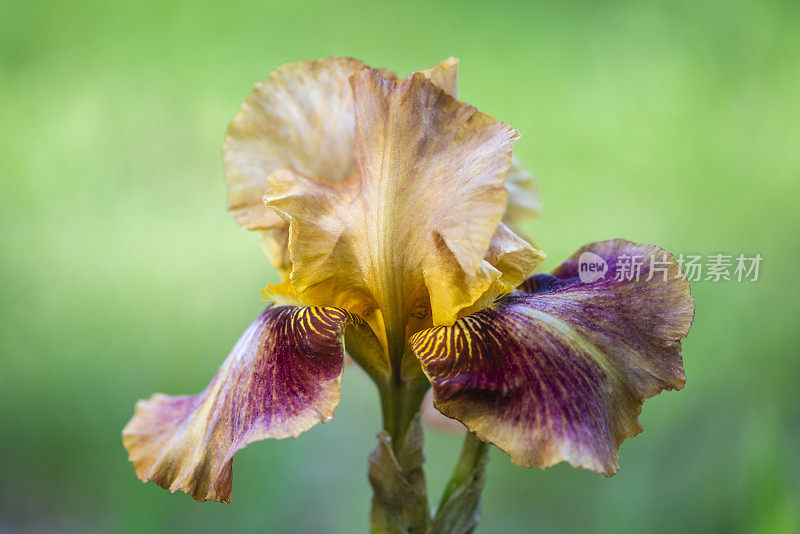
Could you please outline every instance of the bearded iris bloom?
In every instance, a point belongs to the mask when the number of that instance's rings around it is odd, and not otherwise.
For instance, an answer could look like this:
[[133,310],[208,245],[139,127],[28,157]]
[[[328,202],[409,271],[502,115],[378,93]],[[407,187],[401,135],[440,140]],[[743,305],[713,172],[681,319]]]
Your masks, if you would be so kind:
[[[256,440],[293,437],[334,416],[346,354],[363,367],[378,386],[386,436],[401,472],[411,477],[400,452],[417,423],[416,414],[429,387],[437,411],[460,422],[481,442],[497,445],[519,466],[544,468],[562,461],[609,476],[617,472],[619,444],[642,430],[637,418],[646,397],[685,385],[680,342],[687,335],[695,309],[688,285],[672,255],[660,248],[619,239],[586,245],[548,274],[530,275],[546,256],[518,232],[518,222],[539,210],[533,179],[511,157],[518,131],[457,99],[454,58],[402,79],[353,59],[331,58],[286,64],[256,86],[229,127],[224,148],[230,212],[240,226],[258,233],[264,251],[283,279],[263,290],[272,302],[247,329],[206,389],[195,397],[156,395],[140,403],[122,434],[138,477],[201,500],[230,501],[234,453]],[[601,257],[609,266],[605,275],[586,284],[579,278],[578,259],[586,251]],[[615,268],[622,257],[639,257],[642,268],[636,280],[615,279]],[[661,261],[659,273],[648,273],[653,257]]]

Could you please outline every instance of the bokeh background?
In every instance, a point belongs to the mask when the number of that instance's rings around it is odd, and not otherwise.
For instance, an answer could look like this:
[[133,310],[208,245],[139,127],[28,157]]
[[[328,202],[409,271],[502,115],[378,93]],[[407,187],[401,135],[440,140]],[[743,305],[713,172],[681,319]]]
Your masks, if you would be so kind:
[[[284,61],[346,54],[406,74],[452,55],[461,57],[460,97],[522,131],[516,152],[539,177],[545,215],[525,228],[549,255],[548,268],[589,241],[618,237],[657,243],[678,254],[761,254],[764,258],[757,283],[695,282],[697,317],[684,347],[687,387],[647,401],[641,420],[646,431],[621,446],[621,472],[610,480],[562,464],[546,471],[516,469],[500,451],[493,451],[484,503],[482,532],[733,532],[788,533],[800,531],[800,352],[798,269],[800,265],[800,3],[772,1],[568,2],[357,2],[0,1],[0,288],[2,296],[0,335],[0,530],[39,532],[365,532],[370,494],[364,470],[380,423],[375,392],[361,371],[348,369],[336,418],[293,440],[255,443],[237,455],[232,505],[201,503],[136,480],[119,437],[136,400],[154,392],[195,393],[203,388],[261,305],[258,289],[276,278],[252,234],[239,229],[227,215],[220,152],[226,126],[253,85]],[[438,496],[460,446],[460,437],[427,434],[429,493]]]

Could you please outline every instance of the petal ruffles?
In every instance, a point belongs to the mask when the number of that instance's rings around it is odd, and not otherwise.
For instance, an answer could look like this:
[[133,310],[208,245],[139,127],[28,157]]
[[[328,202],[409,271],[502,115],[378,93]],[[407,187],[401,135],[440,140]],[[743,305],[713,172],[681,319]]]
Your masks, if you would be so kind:
[[[518,224],[527,219],[538,217],[541,211],[541,203],[538,193],[538,187],[534,176],[522,166],[515,156],[506,175],[505,186],[509,194],[505,213],[502,221],[516,233],[520,233]],[[420,72],[436,85],[454,98],[458,98],[457,85],[458,59],[452,57],[442,61],[432,68]]]
[[[616,240],[592,244],[578,251],[550,275],[535,275],[522,286],[533,293],[517,292],[500,299],[487,308],[459,320],[453,327],[435,327],[412,336],[411,345],[432,385],[435,406],[446,415],[461,421],[482,440],[495,444],[509,454],[514,463],[526,467],[547,467],[561,461],[611,476],[618,470],[617,451],[622,441],[642,431],[637,418],[644,400],[666,389],[682,389],[685,379],[680,353],[681,339],[687,335],[695,310],[688,283],[671,254],[654,246]],[[601,279],[588,283],[581,282],[578,271],[579,257],[588,251],[606,260],[609,269]],[[616,280],[617,267],[628,258],[640,258],[638,278]]]
[[[505,274],[483,259],[506,207],[505,174],[510,164],[512,144],[518,132],[469,106],[455,100],[419,73],[398,82],[387,80],[376,71],[365,70],[352,76],[355,111],[355,149],[357,173],[344,183],[324,183],[286,170],[271,175],[266,202],[290,222],[289,247],[293,266],[291,281],[300,295],[310,303],[330,303],[368,317],[370,308],[381,310],[386,325],[404,324],[408,317],[427,307],[434,324],[452,324],[460,310],[469,306]],[[524,253],[531,261],[528,273],[540,256],[529,247]]]
[[[245,228],[257,230],[265,253],[284,281],[289,281],[292,268],[288,247],[288,224],[260,200],[263,194],[272,199],[285,193],[286,180],[297,189],[305,177],[309,189],[324,191],[332,184],[347,181],[357,170],[355,154],[356,116],[360,103],[355,101],[350,77],[369,68],[359,61],[345,58],[329,58],[316,61],[304,61],[283,65],[257,86],[248,97],[228,130],[224,149],[226,173],[229,187],[229,208],[234,219]],[[479,294],[492,295],[507,291],[506,279],[527,276],[542,255],[528,245],[499,252],[506,257],[518,256],[515,262],[522,271],[509,273],[499,269],[490,258],[482,262],[477,250],[484,249],[490,230],[480,224],[469,229],[470,235],[453,238],[461,230],[446,228],[435,234],[432,251],[447,268],[430,267],[425,281],[433,296],[433,304],[421,283],[411,283],[416,287],[400,306],[415,317],[427,316],[427,325],[431,320],[431,307],[442,312],[433,314],[436,323],[452,323],[460,310],[473,303]],[[519,219],[530,214],[530,205],[537,204],[533,178],[513,162],[506,186],[515,194],[509,199],[504,220],[515,226]],[[319,299],[304,295],[310,302],[341,306],[364,317],[374,325],[382,321],[372,317],[372,309],[384,306],[360,287],[340,300]],[[450,58],[417,75],[428,79],[448,95],[456,97],[458,59]],[[416,166],[423,171],[431,165],[424,151],[409,158],[407,150],[413,148],[412,139],[403,139],[390,133],[386,140],[400,143],[407,161],[395,174],[413,174]],[[384,126],[372,117],[384,115],[369,102],[362,107],[362,123],[372,122],[359,130],[367,135],[368,149],[384,150],[377,138],[375,128]],[[447,138],[452,133],[423,122],[420,127],[398,132],[402,135],[420,135],[423,142],[416,146],[425,149],[424,139]],[[500,195],[482,190],[484,202],[477,214],[480,221],[495,208],[502,211]],[[424,119],[424,111],[416,116],[399,107],[394,115],[384,114],[391,120]],[[476,121],[483,114],[476,114],[464,133],[476,132],[491,121]],[[281,170],[285,179],[277,188],[269,186],[269,175]],[[422,88],[411,98],[434,99],[435,92]],[[397,77],[389,71],[379,70],[379,77],[392,83]],[[444,98],[428,107],[435,112],[446,108]],[[471,169],[441,169],[451,174],[476,171],[474,162]],[[494,156],[485,145],[478,154],[487,161]],[[381,161],[381,153],[365,153],[360,157]],[[309,242],[296,245],[297,255],[309,249]],[[369,281],[379,281],[380,273],[367,273]],[[489,253],[496,253],[500,244],[492,242]],[[364,88],[361,93],[369,100],[372,93]],[[353,287],[352,283],[339,281],[335,285]],[[502,181],[504,172],[498,171],[495,176]],[[454,100],[449,109],[458,110]],[[459,149],[451,144],[450,154]],[[461,104],[465,111],[475,109]]]
[[175,397],[159,394],[138,403],[135,414],[123,431],[123,441],[137,474],[142,481],[152,480],[165,489],[183,491],[198,500],[230,501],[233,455],[248,444],[261,439],[295,437],[318,423],[330,420],[339,401],[341,376],[343,367],[343,333],[349,327],[368,331],[363,321],[340,309],[275,306],[263,311],[242,336],[205,391],[197,395]]
[[[353,97],[349,79],[352,74],[368,67],[360,61],[350,58],[331,57],[314,61],[302,61],[284,64],[258,84],[243,104],[228,129],[223,150],[228,191],[228,208],[235,221],[244,228],[257,231],[265,253],[284,281],[288,281],[291,266],[287,250],[288,228],[286,222],[263,203],[268,177],[277,170],[284,169],[331,181],[346,180],[355,169],[353,154],[354,132]],[[396,78],[392,72],[382,71],[387,78]]]
[[242,226],[249,229],[267,229],[283,225],[283,221],[262,202],[269,175],[280,169],[287,169],[309,176],[335,181],[345,180],[354,171],[353,146],[354,124],[352,92],[348,77],[368,67],[356,59],[332,57],[314,61],[302,61],[284,64],[259,83],[245,101],[228,129],[223,150],[229,194],[228,204],[232,217]]

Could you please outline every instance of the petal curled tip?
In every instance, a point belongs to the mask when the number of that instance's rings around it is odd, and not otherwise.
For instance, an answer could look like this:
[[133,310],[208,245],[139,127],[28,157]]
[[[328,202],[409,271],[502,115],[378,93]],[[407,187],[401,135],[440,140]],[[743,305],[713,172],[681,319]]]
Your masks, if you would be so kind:
[[197,500],[230,501],[233,457],[236,452],[256,440],[295,437],[318,423],[330,420],[339,401],[343,358],[343,332],[350,327],[367,328],[361,320],[340,309],[276,306],[265,309],[244,333],[205,391],[197,395],[176,397],[158,394],[137,403],[135,414],[122,433],[123,443],[141,481],[153,481],[163,488],[187,493]]
[[499,277],[495,279],[486,291],[471,305],[459,311],[459,318],[485,308],[497,299],[511,292],[526,280],[536,265],[545,259],[546,255],[515,233],[507,226],[501,222],[498,226],[492,239],[484,261],[499,273]]
[[[445,415],[459,420],[481,439],[502,448],[518,466],[544,468],[562,461],[609,476],[618,471],[618,449],[623,440],[642,431],[638,418],[644,400],[666,389],[681,389],[686,381],[681,356],[681,339],[687,335],[695,310],[688,284],[671,254],[652,245],[642,245],[622,240],[595,243],[578,251],[549,275],[535,275],[520,287],[521,291],[502,298],[487,308],[459,320],[454,326],[428,329],[413,336],[409,342],[431,382],[435,406]],[[609,265],[603,276],[584,283],[580,276],[581,256],[588,251]],[[637,279],[616,279],[616,268],[627,257],[640,257],[643,265]]]
[[[537,183],[533,174],[526,170],[517,158],[513,156],[511,164],[506,175],[505,185],[508,192],[508,198],[506,211],[503,217],[503,222],[515,232],[521,233],[517,225],[526,220],[536,218],[541,214],[541,201],[539,196]],[[458,58],[450,57],[440,62],[432,68],[421,71],[424,76],[451,96],[458,99],[457,84],[457,77],[459,62]]]

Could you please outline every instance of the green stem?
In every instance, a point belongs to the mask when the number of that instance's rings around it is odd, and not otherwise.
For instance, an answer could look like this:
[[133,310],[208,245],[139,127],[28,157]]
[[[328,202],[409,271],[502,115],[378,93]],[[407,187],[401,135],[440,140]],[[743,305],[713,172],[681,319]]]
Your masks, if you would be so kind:
[[403,440],[411,422],[420,409],[421,403],[428,384],[420,385],[410,384],[406,382],[397,382],[392,379],[388,385],[379,388],[382,406],[383,429],[388,433],[392,440],[394,450]]
[[378,434],[379,446],[371,453],[368,475],[373,492],[370,516],[371,530],[374,534],[423,534],[427,532],[430,516],[424,478],[422,446],[423,442],[421,425],[418,414],[425,389],[414,382],[392,379],[379,387],[383,409],[383,425],[385,431]]
[[430,385],[416,357],[406,349],[406,326],[404,322],[390,320],[401,316],[386,314],[386,336],[388,348],[388,368],[383,380],[377,382],[381,400],[384,432],[378,434],[379,445],[370,456],[369,479],[373,489],[373,495],[370,519],[372,532],[383,534],[459,534],[473,531],[479,520],[480,495],[485,482],[485,466],[487,446],[470,433],[466,435],[460,456],[442,497],[435,517],[430,516],[423,466],[423,439],[419,413],[425,393]]
[[437,508],[441,510],[457,489],[466,481],[470,478],[478,465],[483,462],[486,456],[488,448],[487,444],[479,440],[474,434],[467,432],[462,446],[462,450],[450,479],[446,486]]
[[[406,327],[403,321],[387,322],[386,332],[389,350],[390,376],[386,384],[379,388],[381,398],[384,429],[391,437],[394,450],[401,443],[408,429],[409,424],[419,410],[426,391],[428,387],[428,383],[421,371],[418,361],[414,357],[404,359],[406,346]],[[408,369],[408,364],[413,362],[415,369]]]

